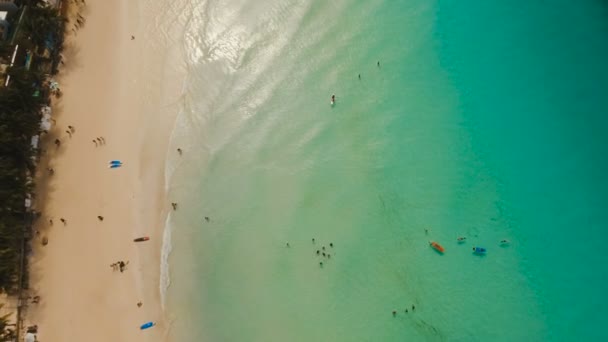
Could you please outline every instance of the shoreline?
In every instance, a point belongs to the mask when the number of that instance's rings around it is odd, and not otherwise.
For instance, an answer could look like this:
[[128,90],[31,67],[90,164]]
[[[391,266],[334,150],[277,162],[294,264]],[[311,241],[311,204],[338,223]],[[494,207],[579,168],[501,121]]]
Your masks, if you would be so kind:
[[[42,155],[38,166],[36,207],[43,215],[33,226],[40,235],[32,239],[32,254],[29,258],[30,296],[41,296],[38,304],[27,304],[24,310],[25,326],[37,324],[40,340],[57,341],[67,340],[118,341],[134,339],[153,341],[166,340],[167,329],[160,301],[160,256],[165,219],[168,213],[164,174],[166,153],[171,132],[167,125],[174,117],[150,120],[146,111],[146,88],[137,85],[151,83],[140,64],[144,41],[130,38],[139,34],[138,2],[124,3],[118,0],[90,0],[84,5],[69,3],[70,21],[66,30],[65,65],[60,68],[58,79],[64,96],[51,102],[56,123],[42,141],[42,147],[49,152]],[[108,266],[119,260],[129,261],[126,272],[114,271]],[[107,161],[120,158],[125,164],[119,169],[107,169]],[[73,31],[77,10],[86,20],[81,29]],[[138,326],[150,320],[158,323],[154,329],[140,331]],[[140,236],[150,236],[150,241],[134,244],[133,239]],[[105,145],[94,143],[96,137],[104,137]],[[66,131],[68,125],[76,129],[69,137]],[[62,141],[57,149],[52,142],[56,138]],[[48,246],[40,244],[42,237],[48,238]],[[54,176],[47,173],[48,166],[55,170]],[[66,218],[65,226],[59,219]]]

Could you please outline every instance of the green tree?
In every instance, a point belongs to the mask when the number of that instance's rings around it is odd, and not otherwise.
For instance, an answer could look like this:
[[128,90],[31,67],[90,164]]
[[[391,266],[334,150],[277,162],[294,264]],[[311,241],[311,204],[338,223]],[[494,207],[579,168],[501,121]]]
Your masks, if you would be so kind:
[[66,21],[61,15],[57,9],[49,7],[37,7],[28,7],[26,16],[22,25],[22,31],[38,48],[45,47],[50,44],[56,45],[58,41],[63,40],[63,35]]

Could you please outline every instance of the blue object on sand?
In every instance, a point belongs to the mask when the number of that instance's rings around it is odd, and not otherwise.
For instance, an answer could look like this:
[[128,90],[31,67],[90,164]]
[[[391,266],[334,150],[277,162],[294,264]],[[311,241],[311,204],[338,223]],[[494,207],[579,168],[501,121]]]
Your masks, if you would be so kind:
[[148,322],[140,326],[140,329],[143,330],[153,327],[156,324],[153,322]]
[[484,254],[486,253],[486,249],[482,247],[473,247],[473,249],[474,253],[479,254]]
[[112,164],[108,167],[113,168],[117,168],[122,166],[122,164]]
[[110,161],[110,164],[121,164],[123,163],[119,160],[114,160]]

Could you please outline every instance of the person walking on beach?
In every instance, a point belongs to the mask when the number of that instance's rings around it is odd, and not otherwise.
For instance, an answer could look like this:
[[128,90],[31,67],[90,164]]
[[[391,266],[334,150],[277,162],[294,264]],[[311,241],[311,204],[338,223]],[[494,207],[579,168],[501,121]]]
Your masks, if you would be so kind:
[[67,223],[67,222],[64,218],[60,218],[60,220],[65,226]]
[[104,219],[104,217],[99,215],[98,217],[97,215],[97,217],[99,221],[103,221]]
[[74,133],[75,132],[75,128],[73,126],[69,125],[68,126],[68,130],[69,128],[70,132]]
[[178,203],[175,202],[171,203],[171,204],[174,211],[177,209],[177,204]]
[[182,149],[181,148],[177,148],[177,151],[181,157],[182,154]]
[[49,222],[52,227],[53,224],[53,220],[51,219],[49,219]]
[[69,138],[73,137],[72,136],[72,132],[69,130],[64,131],[68,134]]
[[61,145],[61,141],[59,139],[55,139],[55,140],[54,142],[57,147],[59,147]]
[[96,148],[98,145],[98,144],[97,140],[92,140],[92,141],[95,145]]

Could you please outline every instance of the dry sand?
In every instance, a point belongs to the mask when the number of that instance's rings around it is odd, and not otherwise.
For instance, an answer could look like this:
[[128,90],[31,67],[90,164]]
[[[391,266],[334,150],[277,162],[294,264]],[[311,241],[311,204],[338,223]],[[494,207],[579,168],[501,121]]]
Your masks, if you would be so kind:
[[[26,324],[37,324],[39,328],[38,339],[49,342],[60,341],[158,341],[166,339],[167,324],[163,319],[159,298],[159,265],[162,230],[169,205],[164,193],[164,164],[173,117],[166,117],[154,124],[146,123],[144,97],[137,85],[146,82],[141,66],[142,46],[138,39],[137,1],[111,0],[86,0],[86,7],[72,7],[72,12],[78,9],[86,21],[82,29],[72,32],[74,20],[70,21],[65,53],[65,63],[58,78],[63,96],[53,102],[53,113],[56,123],[49,134],[43,138],[42,148],[48,151],[42,155],[39,169],[36,205],[42,216],[34,226],[41,234],[33,240],[33,254],[30,260],[30,296],[38,295],[42,298],[38,304],[29,304],[26,310]],[[113,270],[109,265],[119,260],[130,261],[124,274]],[[117,169],[108,169],[108,160],[121,159],[125,165]],[[141,332],[139,326],[148,321],[158,322],[158,326]],[[151,236],[151,241],[134,244],[133,239],[140,236]],[[96,147],[92,140],[102,135],[107,144]],[[71,138],[67,135],[68,124],[76,128]],[[61,139],[61,146],[56,148],[53,143],[55,138]],[[42,246],[41,237],[48,237],[48,245]],[[52,176],[45,170],[50,166],[56,171]],[[59,218],[65,218],[67,224],[62,224]],[[145,141],[154,142],[154,146],[147,145]],[[143,302],[141,309],[136,305],[139,301]],[[98,215],[104,216],[103,221],[98,220]]]

